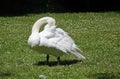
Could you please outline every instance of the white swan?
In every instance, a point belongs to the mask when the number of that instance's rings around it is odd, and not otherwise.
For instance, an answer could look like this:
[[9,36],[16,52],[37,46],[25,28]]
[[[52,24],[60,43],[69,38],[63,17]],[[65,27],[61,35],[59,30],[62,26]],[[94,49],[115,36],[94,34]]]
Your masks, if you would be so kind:
[[[56,20],[51,17],[45,17],[41,18],[35,22],[32,28],[32,32],[30,36],[29,35],[28,44],[32,49],[39,51],[39,52],[47,54],[47,64],[49,60],[49,55],[52,55],[57,57],[58,59],[58,64],[60,60],[60,56],[62,56],[62,55],[70,53],[77,57],[79,59],[85,59],[85,57],[79,53],[80,51],[80,50],[76,45],[72,39],[65,31],[60,28],[56,28],[55,21]],[[39,30],[41,26],[41,25],[45,24],[46,24],[43,30],[44,31],[39,32]]]

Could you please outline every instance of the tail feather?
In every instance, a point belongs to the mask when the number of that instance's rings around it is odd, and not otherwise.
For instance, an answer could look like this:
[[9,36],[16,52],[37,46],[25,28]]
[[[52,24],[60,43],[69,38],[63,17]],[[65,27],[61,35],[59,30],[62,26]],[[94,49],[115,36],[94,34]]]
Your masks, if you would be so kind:
[[75,48],[76,51],[81,52],[83,51],[77,47],[76,44],[73,44],[72,49],[73,47],[73,51]]
[[72,54],[79,59],[85,59],[85,57],[83,55],[76,51],[71,51]]

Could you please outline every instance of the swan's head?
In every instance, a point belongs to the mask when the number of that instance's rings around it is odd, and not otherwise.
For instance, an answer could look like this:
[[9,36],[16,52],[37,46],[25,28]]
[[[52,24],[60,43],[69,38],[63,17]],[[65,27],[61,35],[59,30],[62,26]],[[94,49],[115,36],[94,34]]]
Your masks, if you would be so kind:
[[30,47],[34,47],[40,44],[40,37],[39,33],[32,33],[29,38],[28,40],[28,44]]

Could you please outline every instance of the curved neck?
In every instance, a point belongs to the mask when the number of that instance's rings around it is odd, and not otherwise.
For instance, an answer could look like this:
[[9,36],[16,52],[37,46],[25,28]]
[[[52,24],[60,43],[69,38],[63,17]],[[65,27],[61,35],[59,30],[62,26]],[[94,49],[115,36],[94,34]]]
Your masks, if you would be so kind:
[[55,19],[50,17],[45,17],[41,18],[35,22],[32,28],[32,33],[35,32],[39,32],[39,30],[41,26],[42,25],[46,23],[48,23],[49,26],[55,26]]

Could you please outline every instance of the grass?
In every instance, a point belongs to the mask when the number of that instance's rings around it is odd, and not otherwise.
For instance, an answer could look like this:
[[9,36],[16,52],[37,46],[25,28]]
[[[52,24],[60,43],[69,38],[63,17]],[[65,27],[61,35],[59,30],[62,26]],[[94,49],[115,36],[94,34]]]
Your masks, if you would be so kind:
[[[120,79],[120,27],[120,14],[116,12],[106,12],[104,13],[56,13],[36,14],[30,14],[23,16],[4,17],[0,16],[0,79],[40,79],[38,76],[42,74],[47,76],[47,79]],[[27,40],[31,32],[31,28],[34,22],[38,19],[44,16],[51,16],[55,18],[57,22],[57,26],[61,28],[62,28],[69,33],[69,34],[74,40],[78,46],[83,51],[82,53],[86,58],[87,59],[82,62],[77,62],[73,61],[77,58],[71,55],[63,56],[61,57],[62,61],[67,64],[65,64],[48,66],[41,63],[43,62],[44,64],[45,59],[45,55],[44,54],[40,54],[30,49],[27,44]],[[56,59],[55,57],[51,56],[50,60],[53,64]]]

